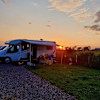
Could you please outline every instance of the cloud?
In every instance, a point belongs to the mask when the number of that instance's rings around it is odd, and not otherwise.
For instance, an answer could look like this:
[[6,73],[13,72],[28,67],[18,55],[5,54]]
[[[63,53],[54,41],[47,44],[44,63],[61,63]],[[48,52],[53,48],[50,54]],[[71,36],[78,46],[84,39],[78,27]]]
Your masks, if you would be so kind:
[[52,27],[51,22],[51,20],[49,20],[47,21],[47,25],[45,25],[45,27],[50,28]]
[[98,11],[97,13],[96,11],[95,17],[96,15],[96,20],[93,22],[97,23],[100,22],[100,11]]
[[62,12],[66,12],[66,13],[74,11],[77,7],[78,8],[83,5],[86,0],[49,0],[50,3],[51,1],[51,6],[49,6],[49,10],[50,8],[54,8]]
[[6,4],[6,1],[5,0],[1,0],[2,2]]
[[28,24],[33,24],[30,22],[28,22]]
[[80,21],[84,21],[89,19],[93,17],[90,15],[92,14],[88,13],[88,9],[84,8],[79,10],[78,11],[71,14],[69,15],[71,16],[76,20]]
[[73,16],[74,19],[81,22],[85,21],[91,18],[92,18],[90,14],[86,13],[83,14],[75,16]]
[[51,25],[46,25],[45,27],[49,28],[53,27]]
[[48,23],[51,23],[51,20],[48,20]]
[[9,1],[3,0],[1,0],[3,3],[11,5],[14,3]]
[[100,33],[95,33],[96,35],[100,35]]
[[94,31],[100,31],[100,25],[93,25],[91,26],[85,26],[83,27]]
[[[93,25],[84,26],[85,29],[88,29],[95,32],[96,35],[99,35],[100,33],[97,32],[100,32],[100,23],[99,25],[100,19],[100,11],[96,12],[95,15],[96,19],[92,22],[94,22]],[[95,24],[94,25],[94,23],[95,23]]]
[[[70,16],[74,18],[76,20],[80,22],[86,21],[87,20],[93,17],[91,17],[91,13],[89,13],[88,9],[89,11],[89,9],[85,7],[84,5],[85,3],[87,0],[50,0],[48,1],[52,4],[48,7],[48,10],[54,10],[52,9],[56,10],[55,9],[61,12],[68,13],[69,15]],[[84,7],[83,9],[83,5]]]

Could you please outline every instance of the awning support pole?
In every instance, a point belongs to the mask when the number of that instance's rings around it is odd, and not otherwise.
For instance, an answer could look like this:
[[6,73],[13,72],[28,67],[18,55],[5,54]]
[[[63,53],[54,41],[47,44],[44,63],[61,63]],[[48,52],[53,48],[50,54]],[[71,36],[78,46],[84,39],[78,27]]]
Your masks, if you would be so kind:
[[31,42],[30,44],[30,64],[31,62]]

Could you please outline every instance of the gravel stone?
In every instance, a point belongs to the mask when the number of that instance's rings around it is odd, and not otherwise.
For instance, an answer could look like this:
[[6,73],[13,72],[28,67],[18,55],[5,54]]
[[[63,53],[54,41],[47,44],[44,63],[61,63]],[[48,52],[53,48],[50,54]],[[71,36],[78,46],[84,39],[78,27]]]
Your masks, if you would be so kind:
[[25,68],[23,67],[26,65],[16,66],[18,65],[8,64],[0,64],[0,100],[78,100],[75,97],[70,95],[66,93],[61,90],[44,79],[33,73],[29,71]]

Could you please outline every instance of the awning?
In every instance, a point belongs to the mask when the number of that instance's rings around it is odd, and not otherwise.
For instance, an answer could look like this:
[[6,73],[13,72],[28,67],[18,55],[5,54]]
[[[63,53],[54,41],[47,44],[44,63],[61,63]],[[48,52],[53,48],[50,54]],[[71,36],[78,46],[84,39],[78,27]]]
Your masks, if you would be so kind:
[[56,42],[43,41],[39,41],[31,40],[22,40],[25,42],[32,44],[38,45],[42,45],[51,46],[56,45]]
[[47,41],[43,41],[31,40],[21,39],[17,39],[19,40],[13,40],[5,42],[5,44],[13,45],[17,45],[23,42],[25,42],[31,44],[40,45],[53,46],[55,45],[56,47],[56,42]]
[[13,40],[5,42],[5,44],[14,45],[20,44],[21,42],[21,40]]

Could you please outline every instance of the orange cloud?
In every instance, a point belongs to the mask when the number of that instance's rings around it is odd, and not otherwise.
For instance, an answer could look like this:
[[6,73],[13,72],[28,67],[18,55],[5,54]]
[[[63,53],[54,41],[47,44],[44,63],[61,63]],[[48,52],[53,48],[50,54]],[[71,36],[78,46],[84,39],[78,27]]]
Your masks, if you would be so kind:
[[89,12],[88,14],[88,9],[84,8],[82,9],[81,9],[75,12],[70,15],[71,16],[76,20],[80,21],[81,22],[89,19],[93,17],[92,16]]
[[60,11],[63,12],[67,12],[65,13],[71,12],[77,8],[83,5],[86,0],[48,0],[51,2],[51,6],[49,6],[49,10],[51,8],[55,8]]
[[[49,0],[49,1],[51,4],[48,8],[48,10],[52,10],[50,9],[54,10],[52,9],[56,10],[55,9],[61,12],[68,13],[69,15],[70,16],[74,18],[76,20],[80,22],[82,22],[92,18],[91,15],[92,15],[91,12],[88,11],[88,7],[85,7],[84,4],[85,6],[85,2],[89,0]],[[83,7],[84,5],[84,7],[83,9]]]

